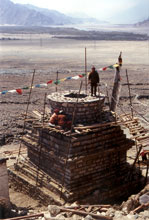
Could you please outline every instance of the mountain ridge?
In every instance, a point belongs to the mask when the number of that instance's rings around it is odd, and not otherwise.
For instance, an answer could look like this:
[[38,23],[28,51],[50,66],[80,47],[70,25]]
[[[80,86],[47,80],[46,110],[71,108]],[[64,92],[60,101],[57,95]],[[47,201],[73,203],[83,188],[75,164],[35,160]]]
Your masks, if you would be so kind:
[[97,19],[93,18],[76,18],[68,16],[55,10],[51,10],[44,8],[40,8],[33,5],[27,4],[16,4],[12,2],[9,0],[0,0],[0,25],[9,25],[38,26],[60,25],[74,24],[88,22],[92,22],[94,23],[99,22]]
[[146,19],[143,21],[136,23],[135,26],[140,27],[149,27],[149,18],[147,19]]

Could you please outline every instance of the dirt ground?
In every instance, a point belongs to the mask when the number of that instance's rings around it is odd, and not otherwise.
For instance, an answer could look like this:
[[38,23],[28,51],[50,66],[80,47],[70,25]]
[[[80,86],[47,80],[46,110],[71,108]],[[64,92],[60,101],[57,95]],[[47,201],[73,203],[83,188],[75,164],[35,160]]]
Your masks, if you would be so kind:
[[[118,107],[118,113],[130,112],[130,108],[128,94],[128,89],[125,72],[126,68],[128,70],[129,78],[131,85],[131,92],[133,103],[133,108],[149,121],[149,115],[148,111],[149,101],[149,43],[145,41],[85,41],[58,39],[51,38],[44,36],[40,38],[33,35],[29,38],[17,40],[0,41],[0,91],[7,90],[16,89],[31,85],[32,74],[34,69],[36,70],[34,81],[34,85],[36,84],[45,83],[50,80],[55,80],[57,70],[59,73],[59,79],[70,76],[74,76],[79,74],[84,73],[85,69],[84,65],[85,47],[87,48],[87,69],[89,72],[93,64],[97,69],[117,63],[116,62],[120,51],[123,51],[123,67],[121,73],[122,81],[122,86],[120,103],[123,111]],[[4,146],[0,148],[2,152],[5,149],[13,150],[16,146],[18,150],[18,137],[22,134],[23,128],[23,118],[22,114],[26,111],[29,94],[29,90],[24,90],[22,95],[10,94],[0,95],[0,144]],[[32,90],[31,98],[29,107],[29,111],[37,109],[41,111],[43,110],[44,98],[45,93],[49,94],[57,89],[54,84],[50,84],[47,88],[36,88]],[[12,202],[18,206],[29,207],[37,209],[40,207],[40,203],[31,199],[30,201],[27,196],[23,196],[18,192],[14,193],[13,189],[10,188],[10,195]],[[114,77],[114,70],[108,70],[103,72],[99,72],[101,83],[100,89],[102,93],[106,93],[104,84],[108,84],[109,97],[111,94]],[[63,82],[57,86],[58,91],[71,90],[79,90],[80,80]],[[144,126],[149,125],[143,120]],[[84,90],[85,82],[83,88]]]
[[[116,63],[120,51],[123,51],[123,67],[121,73],[122,82],[121,99],[121,103],[124,111],[130,111],[128,95],[128,89],[125,70],[128,69],[129,79],[131,86],[131,94],[133,98],[133,104],[134,108],[146,117],[149,117],[147,112],[149,101],[149,78],[148,74],[149,70],[149,45],[147,41],[95,41],[83,41],[48,38],[47,34],[42,37],[42,45],[39,36],[33,35],[28,39],[8,40],[0,41],[0,63],[1,67],[0,74],[0,91],[20,88],[31,85],[32,74],[34,68],[36,71],[33,84],[47,83],[47,81],[56,79],[56,72],[59,71],[59,79],[70,76],[74,76],[79,74],[84,73],[85,69],[84,65],[85,47],[87,48],[87,71],[90,71],[92,64],[98,69]],[[1,102],[0,113],[1,120],[0,123],[0,137],[2,144],[12,140],[22,132],[23,119],[20,113],[25,113],[29,95],[29,90],[24,90],[22,95],[12,94],[8,93],[0,96],[0,104]],[[29,106],[29,110],[36,109],[43,109],[44,94],[53,92],[56,88],[54,84],[49,84],[48,88],[37,88],[33,89]],[[103,72],[99,72],[101,81],[101,85],[100,89],[102,93],[106,93],[105,88],[105,82],[108,86],[109,97],[112,91],[114,76],[114,70],[108,70]],[[70,80],[61,83],[57,87],[58,91],[70,90],[74,89],[79,90],[80,80]],[[119,107],[117,111],[121,111]],[[83,88],[84,90],[85,82]]]

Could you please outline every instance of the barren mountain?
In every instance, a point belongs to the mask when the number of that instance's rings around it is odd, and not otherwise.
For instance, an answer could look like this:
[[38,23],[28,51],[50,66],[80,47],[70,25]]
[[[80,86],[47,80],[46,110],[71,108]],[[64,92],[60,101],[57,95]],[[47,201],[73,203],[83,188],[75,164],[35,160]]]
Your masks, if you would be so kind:
[[140,27],[149,27],[149,18],[145,20],[136,24],[135,25],[135,26]]
[[88,17],[86,18],[77,18],[69,16],[66,15],[55,10],[50,10],[45,8],[41,8],[28,4],[15,4],[9,0],[0,0],[0,25],[14,25],[33,26],[43,26],[56,25],[75,24],[87,22],[94,23],[105,23],[102,21],[98,21],[97,19]]
[[13,25],[35,26],[53,25],[58,24],[67,24],[72,22],[71,18],[68,17],[63,14],[53,10],[48,10],[40,9],[40,10],[35,7],[27,7],[26,5],[16,4],[15,4],[9,0],[0,0],[0,24],[2,25],[6,24]]

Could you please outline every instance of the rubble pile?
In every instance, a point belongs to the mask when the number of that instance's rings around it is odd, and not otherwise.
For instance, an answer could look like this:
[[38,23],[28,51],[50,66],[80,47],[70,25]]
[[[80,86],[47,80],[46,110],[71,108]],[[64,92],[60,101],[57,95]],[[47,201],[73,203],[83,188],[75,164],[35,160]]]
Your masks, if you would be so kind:
[[109,205],[77,205],[79,204],[75,202],[72,204],[67,204],[64,206],[49,205],[46,211],[45,211],[41,213],[37,213],[37,211],[31,210],[30,210],[26,213],[29,217],[30,216],[36,215],[36,219],[41,220],[93,220],[95,219],[104,220],[148,220],[149,218],[149,185],[145,185],[147,186],[139,193],[128,198],[128,200],[120,205],[113,205],[115,206]]

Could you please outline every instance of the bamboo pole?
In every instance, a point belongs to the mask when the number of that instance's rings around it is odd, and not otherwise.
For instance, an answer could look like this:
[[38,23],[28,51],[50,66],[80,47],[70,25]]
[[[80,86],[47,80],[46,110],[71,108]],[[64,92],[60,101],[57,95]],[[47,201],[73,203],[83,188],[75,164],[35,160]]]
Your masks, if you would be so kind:
[[126,70],[126,71],[127,84],[128,84],[129,97],[131,109],[132,118],[133,118],[133,114],[134,116],[133,111],[132,102],[131,93],[129,81],[127,69]]
[[[64,174],[62,184],[61,189],[60,200],[62,198],[62,194],[63,188],[65,182],[65,178],[67,165],[69,155],[70,151],[71,139],[68,145],[67,157],[65,161],[64,168]],[[75,114],[79,98],[79,97],[81,90],[82,86],[82,82],[81,80],[80,86],[79,93],[78,93],[76,102],[74,108],[72,119],[71,127],[70,134],[72,133],[74,124],[75,116]]]
[[86,73],[85,80],[85,84],[86,96],[87,94],[87,51],[85,47],[85,75]]
[[[34,69],[31,82],[30,90],[28,99],[26,111],[24,117],[23,132],[24,133],[26,121],[27,117],[28,111],[29,106],[31,97],[33,84],[34,80],[35,73],[35,69]],[[18,154],[18,158],[19,158],[21,151],[21,147],[22,147],[20,142],[19,152]],[[17,162],[18,164],[18,160],[17,158]]]
[[110,104],[109,93],[108,88],[106,83],[105,85],[106,89],[106,93],[108,102],[109,110],[110,108]]
[[42,212],[41,214],[37,214],[25,216],[16,217],[12,218],[4,219],[7,220],[18,220],[25,219],[29,219],[37,217],[44,217],[44,215]]
[[57,86],[58,78],[58,74],[59,72],[57,70],[56,75],[56,93],[58,91]]
[[134,112],[136,112],[141,118],[142,116],[142,120],[143,118],[148,124],[149,122],[149,120],[148,120],[143,116],[135,109],[132,107]]
[[41,143],[43,135],[43,128],[44,124],[45,112],[46,99],[47,93],[45,93],[44,100],[43,113],[42,122],[41,135],[39,141],[40,145],[39,154],[39,158],[37,171],[36,184],[37,187],[38,183],[39,177],[39,173],[40,167],[39,169],[40,164],[41,154],[42,147]]
[[45,93],[44,100],[43,113],[42,122],[44,127],[45,114],[46,102],[47,93]]
[[146,164],[147,163],[146,171],[145,182],[145,186],[147,184],[148,180],[148,176],[149,166],[149,162],[147,160]]
[[59,207],[62,211],[67,212],[71,212],[76,214],[85,216],[89,215],[97,219],[102,220],[111,220],[114,218],[111,217],[100,215],[89,212],[82,211],[76,210],[72,210],[68,209],[61,207],[63,208]]
[[93,208],[111,208],[111,205],[106,204],[108,205],[101,205],[97,204],[99,205],[80,205],[70,206],[66,206],[63,208],[69,209],[73,209],[86,208],[90,207]]

